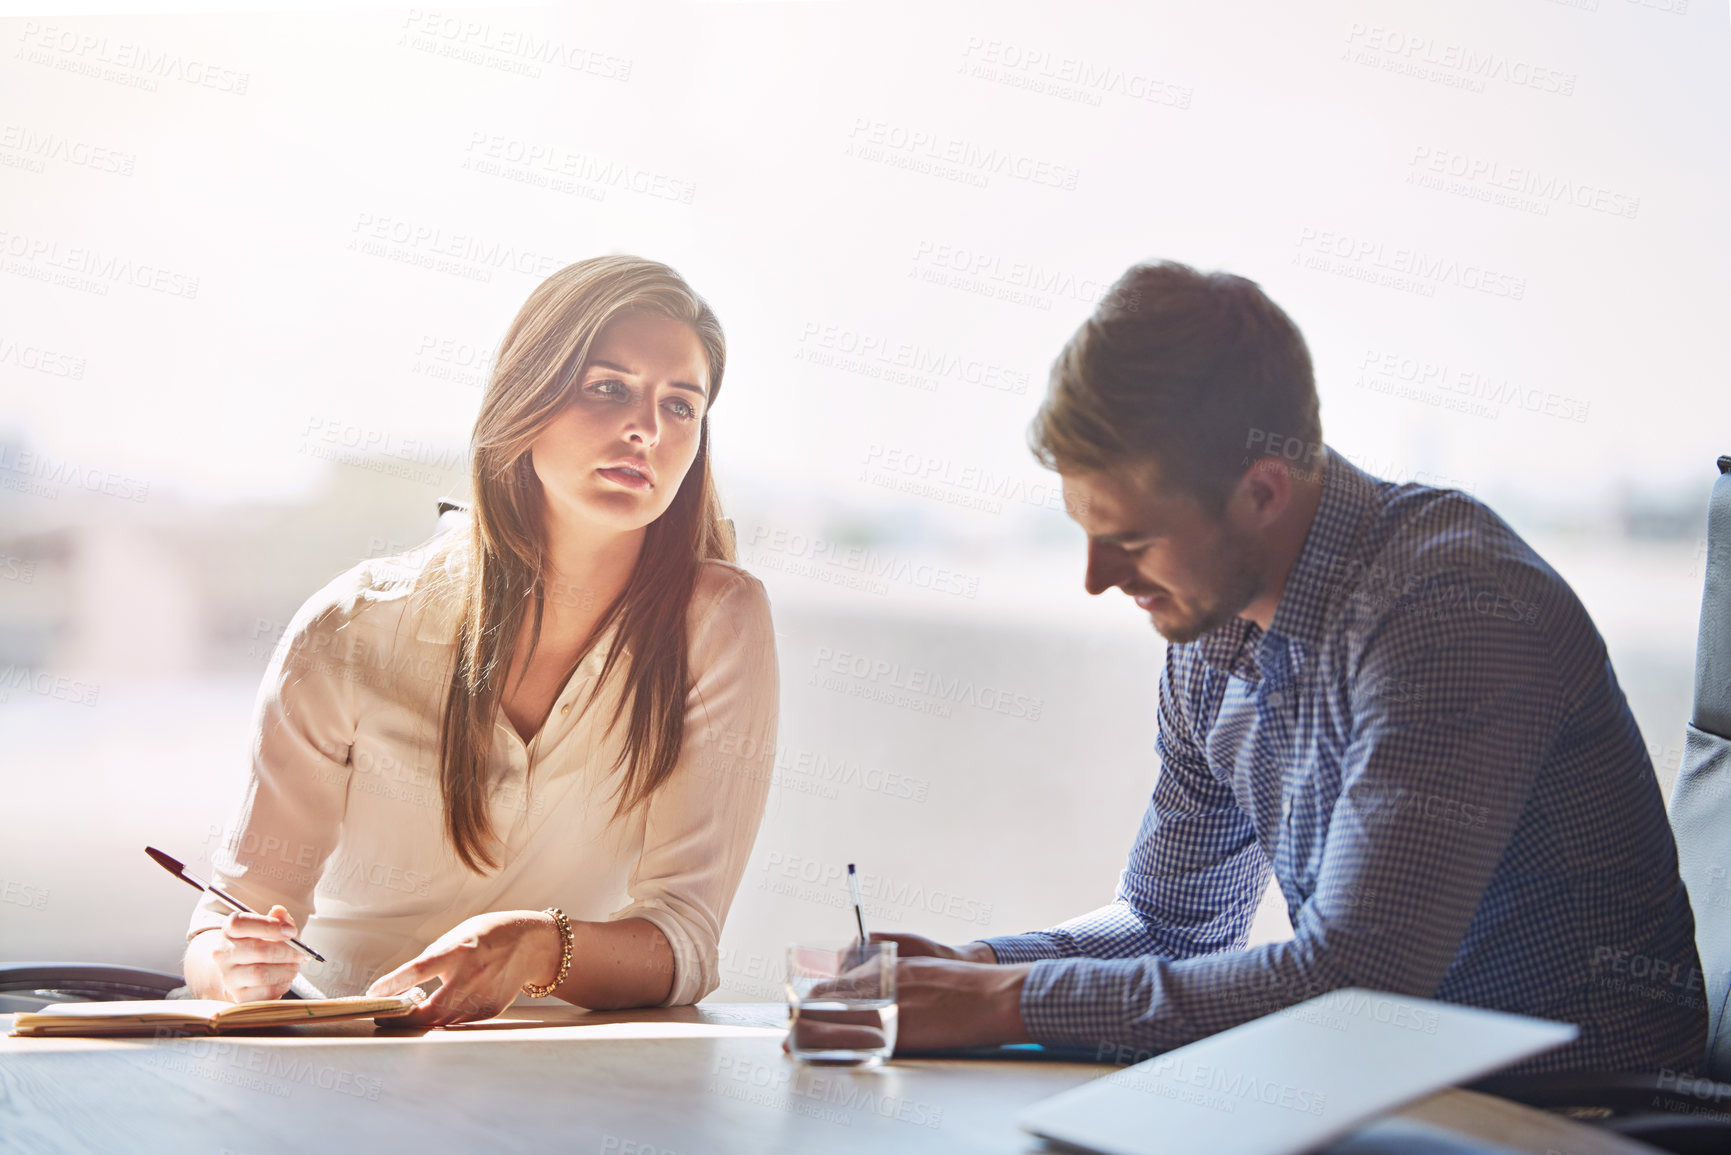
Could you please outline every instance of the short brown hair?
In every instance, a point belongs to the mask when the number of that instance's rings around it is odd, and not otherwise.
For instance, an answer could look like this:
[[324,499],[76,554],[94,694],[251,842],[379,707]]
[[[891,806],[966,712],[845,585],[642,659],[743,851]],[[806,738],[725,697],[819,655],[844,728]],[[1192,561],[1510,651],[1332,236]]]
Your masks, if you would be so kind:
[[1321,428],[1311,358],[1299,329],[1253,280],[1222,272],[1204,273],[1181,263],[1164,261],[1134,265],[1120,278],[1067,343],[1053,365],[1047,395],[1029,430],[1030,447],[1044,466],[1059,471],[1097,471],[1150,462],[1163,485],[1191,496],[1217,516],[1245,468],[1259,457],[1291,458],[1283,449],[1300,445],[1303,460],[1314,467],[1321,455]]

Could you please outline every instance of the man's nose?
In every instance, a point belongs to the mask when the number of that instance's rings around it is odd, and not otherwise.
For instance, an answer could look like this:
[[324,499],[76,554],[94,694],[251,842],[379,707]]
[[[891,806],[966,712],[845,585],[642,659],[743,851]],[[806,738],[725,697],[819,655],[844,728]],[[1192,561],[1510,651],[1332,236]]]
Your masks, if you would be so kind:
[[1123,579],[1123,572],[1127,559],[1122,551],[1113,546],[1090,542],[1088,548],[1088,555],[1084,586],[1089,594],[1097,595],[1117,586]]

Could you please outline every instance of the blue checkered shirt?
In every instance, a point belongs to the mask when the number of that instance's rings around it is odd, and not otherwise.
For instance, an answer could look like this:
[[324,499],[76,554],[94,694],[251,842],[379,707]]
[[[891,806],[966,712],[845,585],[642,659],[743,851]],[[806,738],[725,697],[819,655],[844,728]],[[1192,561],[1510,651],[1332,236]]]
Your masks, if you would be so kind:
[[[1032,1039],[1133,1055],[1163,1052],[1339,987],[1358,986],[1576,1023],[1580,1039],[1514,1070],[1697,1070],[1705,1049],[1706,1010],[1691,913],[1655,773],[1595,626],[1567,584],[1488,508],[1459,492],[1385,482],[1328,453],[1318,511],[1266,632],[1243,618],[1168,651],[1157,697],[1160,775],[1112,904],[1041,932],[986,939],[1003,963],[1033,962],[1020,1002]],[[1248,929],[1272,871],[1295,931],[1291,940],[1246,947]]]

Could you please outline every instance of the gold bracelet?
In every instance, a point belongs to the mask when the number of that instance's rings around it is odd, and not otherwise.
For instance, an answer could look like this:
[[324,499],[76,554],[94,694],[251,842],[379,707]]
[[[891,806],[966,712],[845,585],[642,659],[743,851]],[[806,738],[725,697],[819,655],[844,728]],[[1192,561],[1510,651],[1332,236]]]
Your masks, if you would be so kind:
[[574,948],[574,934],[570,921],[560,908],[548,908],[543,912],[551,914],[555,917],[563,942],[563,954],[557,974],[552,981],[544,985],[524,984],[521,990],[530,997],[539,998],[548,996],[562,984],[568,976]]

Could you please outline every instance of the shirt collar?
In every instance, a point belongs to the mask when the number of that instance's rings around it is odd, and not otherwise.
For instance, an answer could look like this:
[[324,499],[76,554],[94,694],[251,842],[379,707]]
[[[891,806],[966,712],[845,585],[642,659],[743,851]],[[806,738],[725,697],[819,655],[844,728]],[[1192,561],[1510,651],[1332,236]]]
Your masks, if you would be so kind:
[[[445,552],[443,558],[434,558],[417,582],[413,597],[419,611],[415,635],[419,641],[454,645],[462,615],[461,593],[469,571],[469,556],[467,547],[460,546]],[[429,580],[436,576],[438,581]]]
[[1288,575],[1268,630],[1311,647],[1320,645],[1335,607],[1349,592],[1349,578],[1362,572],[1353,555],[1364,513],[1374,504],[1376,479],[1327,447],[1320,501],[1299,556]]
[[[415,591],[419,611],[416,626],[416,637],[419,641],[454,646],[462,616],[461,596],[470,568],[470,556],[467,547],[449,550],[443,560],[444,572],[440,577],[446,579],[430,585],[422,584]],[[578,669],[590,675],[597,675],[616,641],[623,659],[632,653],[629,644],[618,641],[619,631],[617,621],[602,636],[584,657]]]
[[1235,617],[1226,624],[1200,636],[1195,642],[1198,656],[1208,665],[1251,682],[1259,682],[1261,674],[1256,655],[1257,647],[1263,632],[1257,624],[1246,619]]

